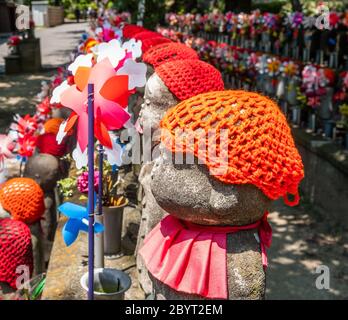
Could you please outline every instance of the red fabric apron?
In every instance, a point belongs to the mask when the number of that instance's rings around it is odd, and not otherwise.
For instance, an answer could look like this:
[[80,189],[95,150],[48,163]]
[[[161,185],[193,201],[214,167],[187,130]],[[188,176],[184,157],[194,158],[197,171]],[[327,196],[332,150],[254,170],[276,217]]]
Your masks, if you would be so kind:
[[252,224],[243,226],[207,226],[199,225],[180,220],[170,215],[166,216],[146,237],[142,247],[139,252],[142,257],[149,272],[156,278],[170,287],[177,291],[198,295],[208,298],[215,299],[228,299],[227,276],[227,260],[226,256],[227,234],[237,232],[242,230],[257,229],[259,234],[263,265],[267,268],[267,259],[265,247],[271,247],[272,230],[267,220],[267,211],[262,219]]

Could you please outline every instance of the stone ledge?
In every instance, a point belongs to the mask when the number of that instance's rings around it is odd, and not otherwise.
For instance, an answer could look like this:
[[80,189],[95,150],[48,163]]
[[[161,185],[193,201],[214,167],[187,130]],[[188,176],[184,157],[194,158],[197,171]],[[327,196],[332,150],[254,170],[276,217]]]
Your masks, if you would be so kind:
[[296,142],[304,147],[310,151],[325,159],[343,173],[348,175],[348,152],[344,150],[338,145],[332,141],[319,136],[315,136],[311,134],[306,132],[302,129],[298,128],[292,128],[293,135]]
[[318,214],[329,218],[334,225],[348,226],[348,217],[347,213],[348,203],[348,152],[343,150],[333,142],[327,139],[317,136],[312,135],[301,129],[293,128],[293,134],[304,165],[305,176],[300,186],[302,196],[312,207]]
[[[67,218],[61,217],[57,228],[47,273],[46,283],[42,297],[42,300],[87,300],[86,292],[82,288],[80,284],[80,278],[87,271],[88,251],[87,240],[88,238],[87,233],[81,232],[75,242],[69,248],[64,243],[61,230]],[[105,267],[116,268],[124,271],[129,274],[132,280],[132,285],[125,295],[125,299],[134,299],[138,300],[146,298],[145,297],[137,279],[137,273],[135,265],[135,259],[134,255],[124,255],[123,257],[113,260],[105,260]]]

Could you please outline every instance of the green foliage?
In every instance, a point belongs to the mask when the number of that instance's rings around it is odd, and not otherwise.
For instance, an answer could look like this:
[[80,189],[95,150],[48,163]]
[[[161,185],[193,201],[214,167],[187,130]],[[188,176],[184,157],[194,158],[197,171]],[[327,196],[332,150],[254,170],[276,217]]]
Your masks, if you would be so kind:
[[68,177],[69,178],[62,179],[57,182],[57,185],[59,193],[65,198],[67,198],[72,197],[75,189],[76,189],[77,183],[76,178]]
[[271,1],[273,2],[263,3],[252,3],[252,10],[258,9],[262,12],[280,13],[285,5],[291,5],[290,1]]
[[164,18],[166,11],[165,1],[150,0],[146,0],[145,10],[145,14],[144,25],[145,27],[150,29],[155,28],[158,23],[164,23]]
[[338,124],[344,128],[344,129],[348,129],[348,104],[345,103],[345,104],[340,105],[339,110],[340,113],[342,117]]
[[137,19],[138,4],[138,0],[112,0],[114,1],[109,1],[113,4],[113,8],[114,8],[119,12],[130,12],[132,17],[132,22],[135,23]]
[[[328,10],[337,11],[341,11],[344,9],[345,5],[345,0],[336,1],[306,0],[300,0],[300,2],[302,6],[302,12],[306,15],[315,15],[319,13],[318,10],[318,5],[322,2],[330,9]],[[285,13],[289,13],[293,11],[291,1],[287,1],[285,5],[282,8],[282,12]]]
[[71,12],[67,12],[65,15],[65,17],[69,20],[75,20],[76,18],[75,13]]
[[[88,9],[90,7],[94,9],[98,8],[96,3],[92,0],[59,0],[60,4],[64,7],[65,14],[68,19],[75,19],[75,17],[74,10],[77,8],[81,11]],[[56,0],[50,0],[50,4],[55,4]]]

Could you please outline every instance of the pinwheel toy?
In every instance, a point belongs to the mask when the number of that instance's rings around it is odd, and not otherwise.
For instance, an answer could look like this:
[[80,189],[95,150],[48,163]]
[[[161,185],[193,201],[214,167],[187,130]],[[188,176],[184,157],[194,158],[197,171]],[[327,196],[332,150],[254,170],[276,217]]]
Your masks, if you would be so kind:
[[22,137],[21,136],[18,140],[19,149],[18,147],[18,154],[22,159],[22,161],[26,161],[27,158],[32,156],[35,150],[37,142],[37,136],[35,136],[27,134]]
[[[60,212],[69,218],[62,230],[63,239],[66,245],[69,246],[76,240],[78,236],[80,231],[84,232],[88,232],[88,228],[89,222],[88,220],[89,206],[85,207],[70,202],[66,202],[59,206],[58,209]],[[95,222],[94,225],[94,233],[99,233],[104,231],[104,227],[102,224]],[[93,202],[96,204],[96,201]]]
[[18,114],[14,116],[14,120],[15,122],[11,124],[10,129],[18,132],[19,137],[24,137],[24,135],[33,135],[36,131],[38,128],[37,117],[35,116],[32,117],[28,114],[23,117],[22,117]]
[[41,120],[45,120],[48,118],[51,111],[51,108],[50,101],[49,97],[46,97],[43,101],[36,106],[36,113],[39,119]]
[[14,154],[12,152],[15,146],[15,145],[12,138],[10,136],[2,134],[0,134],[0,172],[2,172],[4,168],[4,160],[7,158],[14,158]]
[[95,123],[95,136],[103,145],[110,148],[112,144],[107,130],[113,130],[120,129],[131,117],[125,109],[128,103],[128,98],[131,93],[128,88],[129,79],[128,75],[117,75],[113,67],[108,58],[106,58],[91,67],[78,67],[74,78],[75,84],[66,89],[60,96],[61,104],[73,110],[71,115],[65,128],[65,132],[68,132],[74,125],[77,121],[77,138],[81,151],[84,152],[87,146],[87,137],[86,135],[88,119],[87,106],[87,83],[94,84],[95,90],[94,99],[95,107],[94,111]]

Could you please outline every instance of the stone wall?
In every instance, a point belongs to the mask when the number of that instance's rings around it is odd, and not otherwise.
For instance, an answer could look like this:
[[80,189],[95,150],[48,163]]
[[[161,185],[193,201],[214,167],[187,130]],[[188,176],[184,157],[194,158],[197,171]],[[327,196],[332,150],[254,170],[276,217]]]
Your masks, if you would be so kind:
[[65,23],[64,22],[64,11],[63,7],[59,7],[49,6],[47,10],[47,21],[48,27],[51,27]]
[[321,138],[315,137],[299,129],[294,129],[293,131],[296,142],[304,163],[305,171],[305,177],[301,185],[301,194],[318,212],[331,217],[334,223],[341,224],[348,227],[348,152],[343,150],[332,142]]
[[64,9],[63,7],[55,6],[50,6],[48,1],[32,1],[32,8],[33,18],[36,26],[40,26],[51,27],[65,23],[64,22]]

